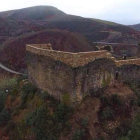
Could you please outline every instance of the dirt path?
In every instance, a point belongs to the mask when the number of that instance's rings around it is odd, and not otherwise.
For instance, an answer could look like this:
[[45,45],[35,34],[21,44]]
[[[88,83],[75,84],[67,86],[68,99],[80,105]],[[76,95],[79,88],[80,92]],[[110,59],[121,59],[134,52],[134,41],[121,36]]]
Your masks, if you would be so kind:
[[1,64],[0,63],[0,68],[1,68],[8,72],[19,75],[25,75],[25,74],[14,71],[8,68]]

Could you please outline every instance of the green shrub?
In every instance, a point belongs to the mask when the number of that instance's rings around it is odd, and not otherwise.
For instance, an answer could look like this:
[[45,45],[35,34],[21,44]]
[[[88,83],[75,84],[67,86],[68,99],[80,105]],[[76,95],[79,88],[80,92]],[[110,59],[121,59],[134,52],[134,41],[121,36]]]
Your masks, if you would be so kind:
[[101,137],[92,139],[93,140],[105,140],[105,138],[104,137]]
[[107,81],[107,85],[109,85],[111,81],[111,75],[109,75],[108,74],[107,79],[106,83]]
[[103,120],[104,118],[105,120],[108,119],[112,119],[114,116],[114,112],[110,107],[106,107],[106,109],[105,107],[101,114]]
[[37,136],[37,140],[56,140],[59,136],[63,129],[70,126],[68,122],[68,120],[70,117],[71,112],[72,112],[70,107],[69,107],[64,104],[61,103],[56,105],[53,111],[53,114],[51,113],[47,106],[47,105],[42,106],[38,108],[34,111],[32,113],[28,114],[25,120],[27,126],[29,126],[36,135]]
[[100,99],[101,103],[102,101],[103,106],[110,106],[114,104],[119,105],[123,104],[122,103],[120,98],[117,94],[113,94],[113,95],[110,96],[112,97],[101,96]]
[[64,93],[62,97],[62,102],[67,105],[71,104],[70,103],[70,98],[68,93]]
[[0,113],[4,108],[4,106],[7,94],[6,96],[6,93],[4,91],[0,91]]
[[87,127],[88,123],[88,118],[82,118],[81,120],[81,124],[85,129]]
[[71,140],[81,140],[85,135],[85,131],[83,130],[76,130],[74,134],[73,135]]
[[137,113],[139,114],[137,114],[135,119],[133,123],[132,124],[131,137],[131,139],[135,140],[139,140],[140,138],[140,112]]
[[49,93],[45,92],[40,92],[39,95],[39,97],[43,100],[49,99],[49,95],[50,97]]
[[12,127],[12,129],[10,129],[9,136],[10,140],[23,140],[27,139],[25,138],[28,134],[32,134],[30,133],[30,129],[28,129],[26,123],[25,125],[25,120],[24,119],[22,120],[19,121],[21,122],[15,123],[11,121],[11,123],[10,121],[11,125],[7,127]]
[[43,91],[45,92],[38,92],[38,96],[43,100],[46,101],[44,100],[49,100],[54,102],[57,103],[58,103],[58,99],[57,101],[53,96],[48,93],[49,92]]
[[121,101],[120,97],[116,94],[112,94],[114,95],[111,95],[111,101],[113,105],[114,103],[118,105],[121,105]]
[[119,140],[139,140],[140,138],[140,112],[138,112],[130,128],[128,129],[130,129],[127,134],[126,134],[118,139]]
[[54,140],[52,139],[56,140],[56,136],[60,133],[60,131],[62,128],[62,126],[54,121],[52,116],[50,115],[48,110],[47,108],[42,106],[43,107],[41,107],[37,109],[26,117],[26,121],[25,121],[27,125],[28,126],[32,127],[32,131],[36,134],[37,140]]
[[12,78],[8,79],[10,78],[5,78],[0,84],[0,89],[1,89],[5,91],[7,89],[12,92],[12,91],[16,89],[17,91],[18,88],[18,84],[17,79],[18,78],[14,77]]
[[72,128],[72,126],[70,122],[68,121],[66,121],[65,126],[64,135],[67,136],[71,130]]
[[5,109],[4,108],[0,114],[0,124],[3,125],[8,124],[6,123],[10,120],[10,116],[11,117],[9,112]]
[[106,87],[107,85],[107,83],[105,79],[105,75],[104,73],[102,83],[102,87]]
[[26,84],[21,87],[21,103],[20,107],[23,108],[25,107],[25,104],[28,98],[31,99],[33,99],[36,92],[37,92],[37,88],[33,85],[30,83],[28,83]]
[[131,128],[132,121],[130,120],[132,119],[125,119],[125,121],[124,119],[116,129],[115,127],[115,133],[117,136],[118,137],[126,136]]
[[109,106],[111,104],[109,98],[105,96],[101,96],[100,99],[101,103],[105,106]]
[[134,98],[132,98],[131,101],[130,106],[138,106],[139,102],[139,100]]
[[49,118],[48,110],[44,107],[42,107],[37,109],[26,117],[25,121],[27,125],[28,126],[33,127],[33,132],[37,135],[37,139],[38,139],[42,140],[45,136],[45,132],[44,132],[46,129],[47,127],[48,129],[47,124],[49,127],[49,123],[52,123],[50,122],[45,121]]
[[130,140],[129,137],[122,137],[117,140]]
[[68,118],[69,120],[69,118],[73,112],[73,109],[70,107],[62,103],[61,103],[57,106],[55,116],[59,122],[64,123],[65,123]]
[[25,107],[25,103],[26,103],[28,97],[28,93],[21,93],[21,102],[20,107],[21,109]]
[[10,121],[9,121],[8,125],[6,127],[7,132],[9,132],[16,127],[16,125],[14,121],[12,120]]
[[30,83],[26,83],[28,84],[23,85],[21,89],[22,94],[23,93],[26,93],[31,94],[31,95],[36,93],[37,91],[37,90],[36,86],[35,86]]

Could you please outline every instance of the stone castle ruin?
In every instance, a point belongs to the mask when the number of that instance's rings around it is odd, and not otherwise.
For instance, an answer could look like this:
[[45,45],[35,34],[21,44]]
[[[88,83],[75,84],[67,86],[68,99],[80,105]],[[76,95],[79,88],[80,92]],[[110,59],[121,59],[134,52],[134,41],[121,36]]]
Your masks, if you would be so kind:
[[73,103],[80,102],[84,96],[94,92],[109,85],[110,85],[114,84],[115,78],[115,74],[116,68],[121,66],[122,65],[129,65],[131,64],[140,65],[140,59],[123,60],[117,61],[109,52],[105,50],[99,51],[85,52],[73,53],[58,51],[53,50],[50,44],[34,44],[30,45],[26,45],[27,57],[28,77],[30,82],[34,84],[39,88],[42,90],[47,92],[57,99],[60,100],[67,98]]

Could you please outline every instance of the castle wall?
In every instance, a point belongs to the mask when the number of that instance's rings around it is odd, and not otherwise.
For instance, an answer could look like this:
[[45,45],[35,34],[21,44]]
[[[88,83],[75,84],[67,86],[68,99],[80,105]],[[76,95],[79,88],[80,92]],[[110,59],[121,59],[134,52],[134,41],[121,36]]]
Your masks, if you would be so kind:
[[115,62],[118,67],[122,66],[123,65],[132,65],[130,64],[134,65],[132,64],[139,65],[140,65],[140,58],[136,59],[132,59],[124,60],[120,60]]
[[132,83],[130,84],[134,83],[132,84],[136,83],[139,83],[140,81],[140,66],[138,65],[137,65],[133,64],[135,65],[131,64],[129,65],[123,65],[117,68],[117,69],[119,72],[119,79],[121,82]]
[[28,52],[27,53],[27,57],[28,73],[29,81],[34,84],[39,88],[45,91],[46,91],[54,97],[59,100],[62,100],[64,94],[68,94],[71,102],[73,103],[80,102],[84,96],[85,95],[89,94],[89,92],[99,90],[97,89],[102,88],[114,82],[114,75],[115,65],[113,61],[108,59],[99,59],[92,62],[82,67],[72,68],[69,66],[59,61],[56,61],[48,57],[44,56],[39,56],[35,54]]
[[71,94],[74,94],[75,87],[74,82],[74,69],[73,69],[70,67],[59,61],[55,61],[52,59],[48,57],[48,58],[43,56],[39,56],[35,54],[28,52],[27,55],[28,74],[29,81],[34,84],[39,88],[43,90],[44,91],[46,91],[54,97],[59,100],[61,100],[63,95],[64,94],[68,94],[70,99],[70,100],[74,100],[74,95]]
[[53,50],[43,49],[39,47],[30,45],[27,45],[26,48],[26,50],[30,52],[38,55],[47,56],[57,61],[60,61],[72,67],[84,66],[85,65],[90,62],[94,61],[95,59],[104,58],[111,58],[111,54],[106,51],[101,51],[85,52],[77,53],[73,53],[58,51]]
[[36,85],[39,88],[47,92],[59,100],[63,100],[64,94],[68,95],[71,103],[80,102],[85,95],[90,94],[94,94],[98,90],[114,83],[114,78],[116,67],[119,67],[120,77],[126,81],[128,77],[132,79],[137,78],[137,75],[140,75],[140,70],[133,68],[125,69],[121,69],[125,66],[132,64],[140,65],[140,59],[136,59],[124,60],[117,61],[111,54],[106,51],[87,52],[77,53],[71,53],[51,50],[51,46],[42,44],[40,45],[26,45],[27,54],[27,58],[28,72],[29,81]]
[[97,60],[96,60],[83,67],[80,67],[76,68],[76,80],[75,78],[76,84],[76,94],[78,98],[76,98],[80,101],[84,95],[91,94],[93,94],[100,89],[105,87],[114,83],[114,78],[116,67],[115,63],[112,60],[108,59],[99,59]]

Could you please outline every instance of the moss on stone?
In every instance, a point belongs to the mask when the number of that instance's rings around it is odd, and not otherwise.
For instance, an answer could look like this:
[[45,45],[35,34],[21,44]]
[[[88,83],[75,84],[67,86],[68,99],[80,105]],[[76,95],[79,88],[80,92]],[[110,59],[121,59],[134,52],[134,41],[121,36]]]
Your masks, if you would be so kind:
[[111,81],[111,75],[109,74],[107,74],[107,80],[105,77],[105,73],[103,76],[102,87],[105,87],[109,85]]
[[70,98],[68,93],[64,93],[62,96],[62,102],[67,105],[71,104],[70,103]]

